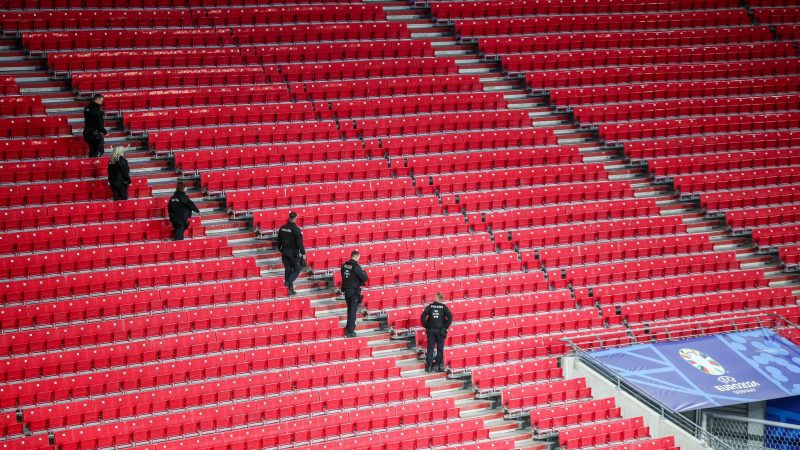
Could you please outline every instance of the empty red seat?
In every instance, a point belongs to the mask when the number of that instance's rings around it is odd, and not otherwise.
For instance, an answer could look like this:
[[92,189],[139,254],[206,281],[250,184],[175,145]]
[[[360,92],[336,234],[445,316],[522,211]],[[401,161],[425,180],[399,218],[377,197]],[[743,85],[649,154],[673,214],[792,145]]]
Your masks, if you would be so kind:
[[65,117],[29,117],[27,118],[0,118],[0,136],[7,139],[16,138],[62,136],[72,134],[72,128]]

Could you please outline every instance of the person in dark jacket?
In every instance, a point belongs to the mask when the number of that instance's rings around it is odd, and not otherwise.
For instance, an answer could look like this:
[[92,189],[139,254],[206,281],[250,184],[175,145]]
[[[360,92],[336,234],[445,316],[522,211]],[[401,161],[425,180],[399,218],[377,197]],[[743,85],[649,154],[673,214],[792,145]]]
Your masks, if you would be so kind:
[[301,229],[296,225],[297,213],[291,211],[287,223],[280,228],[277,233],[277,246],[282,256],[282,260],[285,270],[285,279],[284,284],[288,289],[289,295],[295,295],[294,283],[301,271],[301,262],[305,257],[305,252]]
[[[447,331],[452,323],[452,314],[448,307],[442,302],[444,298],[442,294],[436,294],[436,300],[432,303],[426,306],[421,316],[421,325],[425,328],[427,336],[426,372],[434,372],[432,371],[444,372],[444,341],[447,335]],[[436,357],[434,361],[434,348],[436,348]]]
[[84,113],[85,123],[83,131],[83,137],[89,147],[89,157],[99,157],[103,155],[104,151],[104,137],[108,132],[104,125],[104,112],[102,108],[103,98],[102,94],[96,94],[88,105],[84,109]]
[[109,161],[108,166],[108,180],[115,200],[128,200],[128,187],[131,183],[129,166],[124,154],[125,148],[120,146],[115,148]]
[[345,337],[356,337],[355,329],[356,313],[362,301],[361,288],[368,280],[367,274],[358,263],[360,256],[359,252],[356,250],[351,253],[350,259],[344,263],[341,267],[342,288],[347,306],[347,320],[345,330]]
[[169,218],[175,233],[174,240],[183,240],[185,231],[189,226],[189,219],[193,212],[199,213],[200,211],[184,192],[185,186],[183,182],[177,182],[176,191],[169,200],[168,207]]

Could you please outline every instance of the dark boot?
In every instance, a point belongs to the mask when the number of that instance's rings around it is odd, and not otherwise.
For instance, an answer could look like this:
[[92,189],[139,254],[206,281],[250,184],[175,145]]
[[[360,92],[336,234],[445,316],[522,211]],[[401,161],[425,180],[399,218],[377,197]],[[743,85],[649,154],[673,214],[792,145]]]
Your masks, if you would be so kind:
[[441,373],[444,372],[445,372],[445,366],[442,364],[440,364],[436,366],[436,371]]
[[425,368],[425,372],[428,373],[434,372],[433,371],[433,365],[426,364]]

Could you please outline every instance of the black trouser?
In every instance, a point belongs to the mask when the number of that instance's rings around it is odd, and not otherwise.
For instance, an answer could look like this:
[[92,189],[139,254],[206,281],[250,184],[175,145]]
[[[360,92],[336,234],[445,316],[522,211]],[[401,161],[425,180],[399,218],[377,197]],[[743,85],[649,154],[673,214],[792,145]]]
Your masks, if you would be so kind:
[[[427,343],[426,364],[429,366],[433,364],[440,365],[444,365],[444,358],[443,354],[444,350],[444,342],[446,335],[446,330],[440,329],[427,329]],[[434,348],[437,349],[436,357],[434,362]]]
[[351,333],[355,331],[355,326],[357,311],[362,299],[360,289],[355,290],[347,289],[344,291],[347,308],[347,320],[345,330],[345,334]]
[[101,157],[104,153],[104,137],[102,133],[98,132],[88,131],[90,132],[84,132],[84,141],[88,144],[89,150],[89,157]]
[[282,259],[285,269],[285,285],[290,288],[293,288],[293,284],[299,275],[301,270],[300,263],[300,258],[297,250],[293,249],[282,251]]
[[188,219],[184,219],[180,221],[173,221],[171,222],[175,232],[174,236],[174,240],[184,240],[184,234],[185,230],[189,228],[189,223]]
[[114,200],[128,200],[128,185],[126,184],[116,185],[118,184],[109,184],[112,191]]

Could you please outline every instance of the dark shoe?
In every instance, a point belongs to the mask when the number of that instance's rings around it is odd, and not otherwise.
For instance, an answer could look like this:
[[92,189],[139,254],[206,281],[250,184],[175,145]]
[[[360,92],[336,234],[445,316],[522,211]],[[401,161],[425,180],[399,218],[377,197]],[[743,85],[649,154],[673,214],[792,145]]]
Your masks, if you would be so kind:
[[439,364],[436,368],[436,371],[441,373],[445,372],[445,368],[443,364]]
[[427,365],[427,363],[425,367],[425,372],[428,373],[434,372],[433,371],[433,367],[431,365]]
[[349,338],[353,338],[357,337],[357,334],[355,332],[345,333],[345,337]]
[[289,288],[288,294],[291,296],[294,295],[298,294],[296,292],[293,288]]

